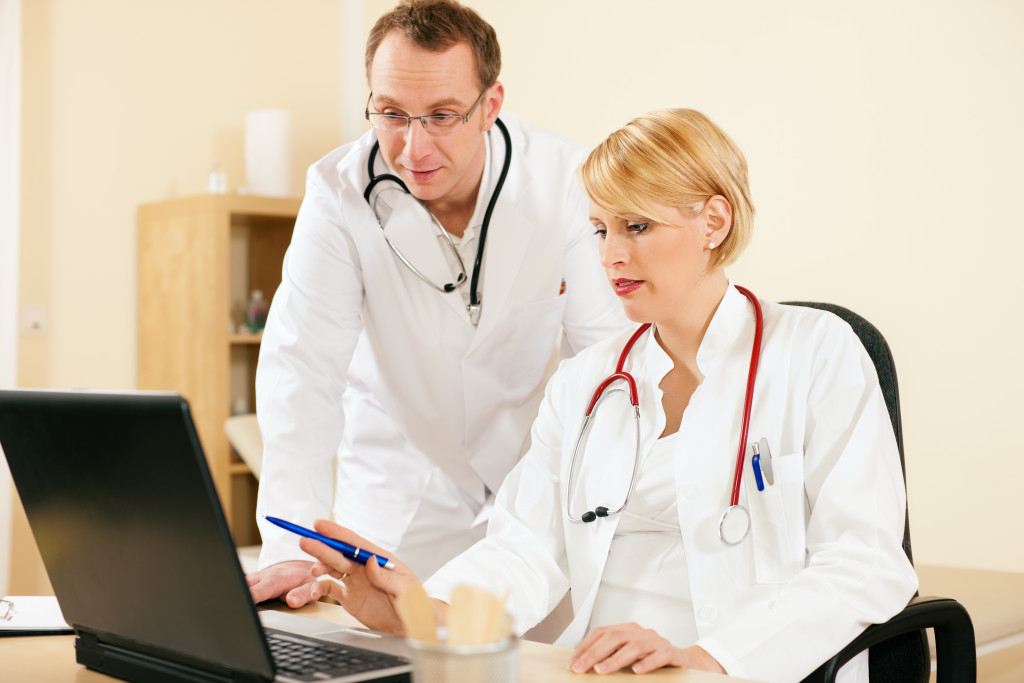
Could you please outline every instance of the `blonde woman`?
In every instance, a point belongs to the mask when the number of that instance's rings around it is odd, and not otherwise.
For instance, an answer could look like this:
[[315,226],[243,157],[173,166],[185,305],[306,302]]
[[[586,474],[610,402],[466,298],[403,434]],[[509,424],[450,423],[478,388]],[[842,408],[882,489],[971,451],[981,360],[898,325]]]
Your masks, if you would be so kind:
[[[557,643],[576,648],[569,664],[573,671],[607,673],[630,666],[638,674],[671,665],[772,681],[799,681],[867,627],[900,611],[916,591],[917,578],[902,548],[906,495],[894,435],[872,362],[850,327],[829,313],[766,302],[730,282],[724,270],[749,242],[753,217],[744,158],[730,138],[696,110],[675,109],[639,116],[592,151],[581,171],[606,277],[636,329],[601,342],[562,364],[550,382],[532,433],[532,447],[503,483],[485,539],[446,565],[425,583],[442,616],[452,587],[468,582],[509,596],[509,611],[520,634],[542,619],[570,589],[575,617]],[[320,559],[313,573],[349,574],[345,587],[318,581],[313,598],[328,590],[370,627],[402,632],[389,600],[416,577],[402,566],[394,572],[365,568],[313,541],[303,540],[303,548]],[[862,655],[843,668],[842,681],[867,681],[867,659]],[[336,525],[320,521],[318,530],[359,545],[362,540]]]

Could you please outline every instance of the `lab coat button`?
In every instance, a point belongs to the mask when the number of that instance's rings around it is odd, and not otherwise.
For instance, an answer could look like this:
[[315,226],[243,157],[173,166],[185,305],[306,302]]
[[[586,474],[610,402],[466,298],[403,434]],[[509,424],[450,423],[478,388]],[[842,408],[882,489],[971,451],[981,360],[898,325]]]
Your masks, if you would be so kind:
[[718,612],[714,607],[704,606],[698,612],[697,616],[700,621],[707,622],[715,621],[718,617]]

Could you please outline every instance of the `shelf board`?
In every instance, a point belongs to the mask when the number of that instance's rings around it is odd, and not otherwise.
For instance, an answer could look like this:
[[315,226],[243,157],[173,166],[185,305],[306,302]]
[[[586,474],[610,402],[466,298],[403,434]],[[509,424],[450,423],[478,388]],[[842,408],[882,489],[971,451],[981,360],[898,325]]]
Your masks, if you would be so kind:
[[229,471],[231,475],[238,475],[251,474],[251,470],[245,463],[241,462],[234,462],[229,465]]
[[238,344],[242,345],[247,344],[253,344],[257,345],[261,343],[262,336],[262,332],[257,333],[237,334],[232,334],[228,337],[231,344]]

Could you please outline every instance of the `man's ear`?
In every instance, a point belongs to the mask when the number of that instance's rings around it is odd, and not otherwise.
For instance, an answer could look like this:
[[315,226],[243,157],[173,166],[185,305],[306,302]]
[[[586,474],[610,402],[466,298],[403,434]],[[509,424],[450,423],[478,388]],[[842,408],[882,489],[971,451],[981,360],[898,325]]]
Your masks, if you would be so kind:
[[705,204],[703,213],[705,220],[705,238],[709,248],[714,248],[722,244],[730,232],[732,224],[732,208],[729,202],[722,195],[713,195]]
[[504,92],[503,85],[497,80],[487,91],[480,106],[484,111],[484,118],[483,131],[490,130],[500,113],[504,97]]

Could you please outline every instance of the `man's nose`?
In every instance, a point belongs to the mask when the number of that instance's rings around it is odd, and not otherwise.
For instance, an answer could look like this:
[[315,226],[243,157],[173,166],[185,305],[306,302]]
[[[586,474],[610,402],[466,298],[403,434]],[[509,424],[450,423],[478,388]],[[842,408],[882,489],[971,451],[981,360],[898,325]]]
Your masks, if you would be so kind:
[[410,121],[404,134],[404,147],[403,151],[406,157],[410,159],[419,159],[425,157],[431,151],[433,143],[432,136],[424,127],[420,119]]

